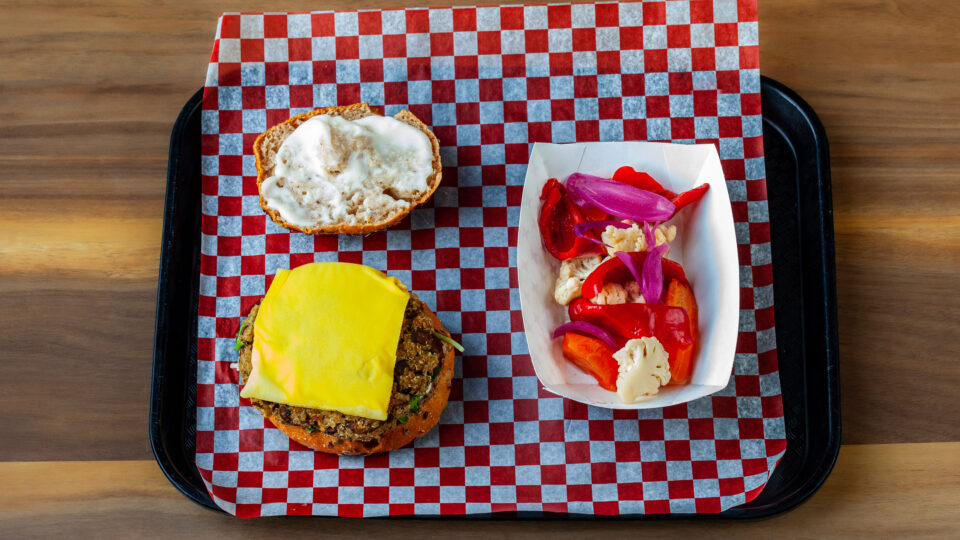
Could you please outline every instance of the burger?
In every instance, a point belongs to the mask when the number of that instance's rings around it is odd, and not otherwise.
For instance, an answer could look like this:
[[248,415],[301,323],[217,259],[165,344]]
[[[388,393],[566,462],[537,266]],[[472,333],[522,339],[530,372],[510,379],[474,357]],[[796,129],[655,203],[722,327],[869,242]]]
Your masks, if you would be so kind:
[[341,455],[371,454],[390,451],[404,446],[434,428],[447,403],[454,369],[454,349],[463,350],[450,336],[434,313],[399,281],[367,266],[347,263],[314,263],[278,272],[263,299],[253,305],[238,332],[236,344],[242,389],[240,395],[289,438],[314,450]]

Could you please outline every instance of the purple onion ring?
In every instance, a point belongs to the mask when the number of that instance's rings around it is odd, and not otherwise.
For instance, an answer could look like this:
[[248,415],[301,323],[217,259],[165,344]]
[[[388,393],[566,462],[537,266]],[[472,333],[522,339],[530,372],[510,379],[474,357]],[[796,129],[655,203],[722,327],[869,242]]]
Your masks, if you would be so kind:
[[585,321],[573,321],[560,326],[553,332],[553,338],[557,338],[570,331],[573,331],[590,335],[603,341],[614,349],[618,349],[617,344],[612,335],[607,331],[600,327]]

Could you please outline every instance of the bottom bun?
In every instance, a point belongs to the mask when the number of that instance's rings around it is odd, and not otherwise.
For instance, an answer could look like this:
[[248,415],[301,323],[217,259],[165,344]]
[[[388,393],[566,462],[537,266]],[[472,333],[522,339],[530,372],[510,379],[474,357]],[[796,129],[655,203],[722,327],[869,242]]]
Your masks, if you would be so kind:
[[[409,421],[381,434],[379,439],[368,441],[355,441],[344,439],[318,431],[311,433],[302,427],[283,423],[278,417],[272,416],[268,418],[276,427],[291,439],[305,446],[321,452],[343,455],[364,455],[390,451],[403,447],[432,429],[437,423],[448,401],[454,369],[455,354],[452,347],[443,347],[449,351],[443,358],[440,371],[433,384],[434,388],[419,404],[419,412],[409,415]],[[434,313],[424,304],[423,308],[434,324],[435,329],[446,336],[450,336]]]

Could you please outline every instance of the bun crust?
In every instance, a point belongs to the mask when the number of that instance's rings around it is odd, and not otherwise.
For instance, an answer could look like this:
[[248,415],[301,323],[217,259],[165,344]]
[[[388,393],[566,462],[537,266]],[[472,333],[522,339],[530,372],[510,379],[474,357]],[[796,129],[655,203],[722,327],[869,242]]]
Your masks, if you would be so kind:
[[[278,417],[272,416],[268,418],[277,428],[290,438],[305,446],[321,452],[343,455],[364,455],[390,451],[403,447],[426,433],[436,425],[448,401],[454,369],[455,354],[451,346],[442,360],[441,369],[434,384],[434,388],[420,403],[419,412],[410,415],[407,423],[398,425],[393,429],[384,433],[378,440],[365,442],[347,440],[319,431],[310,433],[303,427],[283,423]],[[434,313],[424,304],[424,310],[433,322],[436,330],[446,336],[450,336]]]
[[311,117],[324,114],[343,117],[348,120],[354,120],[372,115],[379,115],[366,102],[345,106],[336,106],[317,109],[313,111],[296,115],[281,123],[270,128],[256,138],[253,149],[256,160],[258,193],[260,193],[260,206],[271,218],[277,224],[285,228],[307,234],[316,234],[320,233],[357,235],[370,233],[384,229],[402,220],[417,206],[424,203],[433,195],[440,183],[442,176],[438,140],[431,130],[410,111],[404,110],[394,115],[395,119],[414,127],[423,132],[431,142],[433,154],[433,174],[427,179],[428,189],[419,199],[410,201],[409,207],[403,211],[395,214],[380,222],[349,225],[341,224],[311,227],[303,227],[286,222],[278,211],[268,206],[262,194],[261,183],[273,174],[275,156],[284,140],[298,127]]

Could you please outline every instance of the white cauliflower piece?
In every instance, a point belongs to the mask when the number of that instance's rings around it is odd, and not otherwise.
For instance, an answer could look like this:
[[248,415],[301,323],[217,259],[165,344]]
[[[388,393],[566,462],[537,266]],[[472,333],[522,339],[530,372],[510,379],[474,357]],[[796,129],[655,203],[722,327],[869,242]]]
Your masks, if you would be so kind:
[[567,305],[575,299],[581,296],[582,285],[587,276],[601,263],[601,256],[595,255],[570,259],[562,262],[557,280],[556,281],[554,295],[556,302],[562,305]]
[[628,281],[624,286],[627,296],[627,302],[632,303],[645,303],[645,300],[641,292],[640,284],[635,281]]
[[656,243],[655,245],[672,242],[676,237],[677,233],[677,229],[675,225],[666,225],[660,224],[654,231]]
[[603,305],[623,304],[627,302],[628,296],[626,289],[621,284],[612,282],[610,283],[606,283],[601,290],[592,300],[593,303]]
[[[633,223],[630,228],[620,229],[613,226],[607,226],[601,235],[601,240],[608,245],[607,252],[611,255],[618,251],[633,252],[647,250],[646,240],[641,223]],[[662,225],[661,224],[654,231],[656,245],[671,242],[676,238],[676,225]]]
[[657,338],[653,337],[628,340],[623,348],[614,353],[613,357],[618,361],[618,377],[616,383],[618,397],[625,403],[633,403],[651,398],[657,394],[661,386],[668,384],[671,378],[667,353]]
[[609,224],[601,234],[601,241],[608,245],[607,251],[611,255],[618,251],[634,252],[646,250],[646,241],[641,227],[637,224],[633,224],[630,228],[624,229],[617,228]]
[[630,303],[645,303],[639,284],[635,281],[629,281],[624,284],[614,283],[606,283],[601,290],[591,301],[596,304],[604,305],[608,305]]

